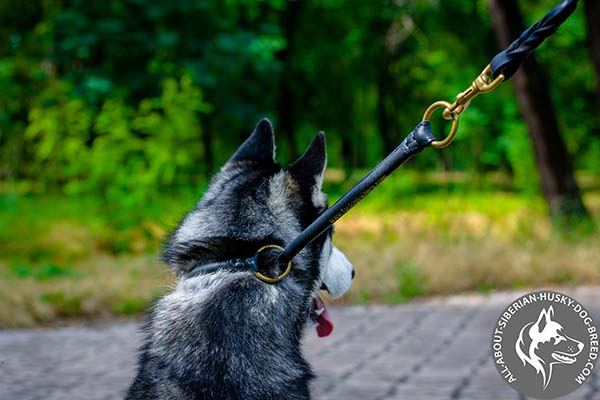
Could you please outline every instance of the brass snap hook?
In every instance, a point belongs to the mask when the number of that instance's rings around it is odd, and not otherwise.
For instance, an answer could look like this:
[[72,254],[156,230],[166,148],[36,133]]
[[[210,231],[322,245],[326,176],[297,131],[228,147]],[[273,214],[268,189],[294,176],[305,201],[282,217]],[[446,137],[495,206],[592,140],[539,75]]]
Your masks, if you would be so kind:
[[443,111],[443,117],[448,120],[452,119],[452,115],[457,117],[467,109],[472,99],[481,94],[490,92],[497,88],[505,79],[504,74],[499,74],[499,76],[492,80],[491,74],[492,70],[490,65],[488,65],[464,92],[459,93],[456,97],[456,100],[448,107]]
[[426,111],[422,121],[429,121],[433,113],[438,109],[443,107],[442,117],[447,120],[452,120],[452,126],[450,132],[447,137],[440,141],[434,141],[431,143],[432,147],[441,148],[448,146],[454,139],[458,129],[458,118],[467,108],[473,98],[482,93],[488,93],[495,89],[503,82],[505,78],[504,74],[499,74],[494,80],[490,76],[492,70],[489,64],[464,92],[458,94],[455,101],[452,104],[446,101],[438,101],[432,104]]
[[[458,130],[458,118],[455,114],[451,114],[452,124],[450,132],[443,140],[436,140],[431,143],[432,147],[439,148],[443,148],[449,145],[454,139]],[[438,101],[429,106],[429,107],[425,112],[423,117],[423,121],[429,121],[434,112],[438,109],[442,108],[446,109],[451,106],[451,103],[444,101]]]
[[[282,274],[276,277],[270,277],[263,274],[258,271],[255,271],[254,274],[258,279],[266,283],[272,284],[277,283],[286,278],[291,271],[292,263],[291,261],[287,264],[286,268]],[[257,259],[259,254],[263,251],[267,249],[272,249],[272,248],[280,250],[282,253],[284,250],[284,248],[278,245],[270,244],[271,245],[266,245],[262,247],[257,251],[256,255]]]

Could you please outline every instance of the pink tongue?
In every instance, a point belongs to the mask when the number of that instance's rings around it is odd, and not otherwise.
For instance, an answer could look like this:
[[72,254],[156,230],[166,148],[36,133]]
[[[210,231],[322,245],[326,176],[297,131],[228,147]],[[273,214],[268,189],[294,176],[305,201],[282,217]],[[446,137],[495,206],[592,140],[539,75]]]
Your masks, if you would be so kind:
[[323,312],[321,313],[317,319],[317,323],[316,330],[319,337],[326,337],[330,335],[334,328],[333,322],[331,320],[327,309],[324,303],[317,295],[314,300],[313,305],[314,309],[317,310],[323,308]]

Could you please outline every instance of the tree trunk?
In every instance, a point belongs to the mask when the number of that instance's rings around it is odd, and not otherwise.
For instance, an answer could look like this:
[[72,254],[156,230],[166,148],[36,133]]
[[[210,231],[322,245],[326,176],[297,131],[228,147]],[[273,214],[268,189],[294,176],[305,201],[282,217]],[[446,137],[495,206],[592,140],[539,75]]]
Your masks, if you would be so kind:
[[584,8],[588,31],[588,35],[591,48],[592,56],[596,72],[596,90],[598,106],[600,110],[600,1],[596,0],[584,0]]
[[[537,167],[539,172],[543,194],[548,204],[551,216],[561,220],[565,219],[587,217],[588,215],[581,198],[578,186],[575,180],[571,160],[559,130],[555,115],[555,109],[550,97],[547,80],[541,67],[532,55],[524,63],[521,69],[514,76],[514,86],[521,113],[525,119],[533,145]],[[489,0],[490,8],[493,24],[502,47],[506,47],[511,42],[518,37],[525,28],[522,21],[522,17],[516,0]]]
[[292,83],[294,80],[291,59],[294,51],[296,30],[297,30],[301,8],[303,5],[303,0],[287,1],[287,6],[284,12],[282,25],[285,29],[284,36],[286,40],[286,47],[279,53],[278,58],[282,65],[282,69],[277,110],[278,113],[279,131],[285,136],[287,148],[288,161],[295,160],[299,154],[295,139],[294,93]]

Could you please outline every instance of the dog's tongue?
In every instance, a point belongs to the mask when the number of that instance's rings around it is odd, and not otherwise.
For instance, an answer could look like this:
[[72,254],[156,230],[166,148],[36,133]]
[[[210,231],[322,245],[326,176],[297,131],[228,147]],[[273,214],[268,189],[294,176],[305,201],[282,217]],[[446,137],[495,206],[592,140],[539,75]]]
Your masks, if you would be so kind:
[[331,320],[327,309],[324,303],[319,296],[315,296],[313,303],[313,309],[316,310],[323,309],[322,313],[317,317],[317,323],[316,330],[319,337],[326,337],[330,335],[334,328],[333,322]]

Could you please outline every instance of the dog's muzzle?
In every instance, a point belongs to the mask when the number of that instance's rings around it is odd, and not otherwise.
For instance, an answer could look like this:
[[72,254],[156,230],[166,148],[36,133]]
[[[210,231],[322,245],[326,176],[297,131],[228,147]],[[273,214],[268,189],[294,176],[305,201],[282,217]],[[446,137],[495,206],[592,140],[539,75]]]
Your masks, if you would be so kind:
[[353,266],[343,252],[340,251],[337,247],[333,246],[331,255],[323,276],[322,282],[324,287],[332,298],[339,298],[350,288],[353,277],[354,278],[355,274]]

